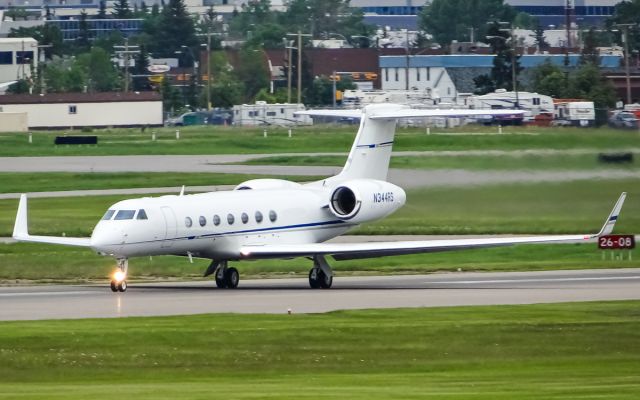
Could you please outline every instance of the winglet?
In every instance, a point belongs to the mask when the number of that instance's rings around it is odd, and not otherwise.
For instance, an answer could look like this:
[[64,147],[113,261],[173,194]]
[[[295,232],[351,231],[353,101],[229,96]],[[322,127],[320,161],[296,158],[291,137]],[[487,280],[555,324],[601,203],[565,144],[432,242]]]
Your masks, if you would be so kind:
[[595,237],[598,237],[611,234],[617,221],[619,215],[627,194],[625,191],[620,196],[618,200],[606,220],[600,231]]
[[27,238],[29,237],[28,228],[27,198],[27,194],[21,194],[13,232],[13,238],[17,240]]

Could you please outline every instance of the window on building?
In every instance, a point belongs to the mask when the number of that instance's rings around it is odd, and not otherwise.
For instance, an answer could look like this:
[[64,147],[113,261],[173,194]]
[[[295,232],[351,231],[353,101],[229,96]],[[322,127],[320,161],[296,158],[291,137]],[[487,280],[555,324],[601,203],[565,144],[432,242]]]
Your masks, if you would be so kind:
[[82,0],[79,2],[83,5],[89,5],[94,4],[94,0]]
[[29,64],[33,62],[35,62],[34,57],[34,52],[32,51],[17,51],[16,54],[16,64]]
[[69,114],[77,114],[77,106],[75,105],[70,105],[68,106]]
[[540,105],[540,98],[534,98],[532,99],[533,105]]
[[190,217],[186,217],[185,220],[185,225],[188,229],[189,228],[193,225],[193,222],[191,218]]
[[217,226],[220,224],[221,220],[219,216],[220,215],[214,215],[212,220],[214,225]]
[[385,74],[385,81],[389,81],[389,68],[385,68],[384,70]]
[[283,114],[285,113],[285,109],[284,108],[280,108],[280,113]]
[[9,51],[0,51],[0,65],[12,65],[13,63],[13,52]]
[[396,82],[399,81],[399,68],[395,68],[395,80]]
[[430,78],[430,67],[427,67],[426,70],[426,80],[428,81],[432,80]]
[[255,219],[257,223],[261,223],[263,220],[263,216],[261,212],[260,211],[256,211],[255,214]]
[[421,73],[421,68],[416,68],[416,81],[420,81],[421,77],[420,71]]
[[137,220],[147,220],[148,218],[146,213],[144,209],[140,209],[136,217]]
[[206,218],[204,216],[200,216],[199,219],[199,224],[202,228],[203,227],[206,225]]
[[272,117],[276,116],[277,113],[274,111],[270,111],[266,113],[266,115]]
[[228,214],[227,217],[228,224],[231,225],[234,223],[235,219],[235,218],[232,214]]

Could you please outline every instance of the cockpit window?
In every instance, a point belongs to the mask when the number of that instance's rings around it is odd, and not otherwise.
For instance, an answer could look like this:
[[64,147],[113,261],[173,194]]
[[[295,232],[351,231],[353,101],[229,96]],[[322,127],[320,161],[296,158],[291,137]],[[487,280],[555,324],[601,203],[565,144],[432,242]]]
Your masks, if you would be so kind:
[[136,219],[139,220],[147,220],[148,218],[146,213],[144,209],[140,209],[138,212]]
[[115,220],[130,220],[134,217],[136,210],[121,210],[119,211],[118,211],[114,219]]
[[110,220],[114,214],[115,212],[115,210],[108,210],[104,215],[102,219],[103,220]]

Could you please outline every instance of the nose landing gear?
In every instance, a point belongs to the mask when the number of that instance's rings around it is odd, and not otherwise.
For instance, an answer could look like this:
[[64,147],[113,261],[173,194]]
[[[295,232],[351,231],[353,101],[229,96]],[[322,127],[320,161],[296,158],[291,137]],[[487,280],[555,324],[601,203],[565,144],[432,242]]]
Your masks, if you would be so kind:
[[127,289],[127,285],[126,280],[128,269],[128,259],[118,259],[117,261],[118,265],[117,269],[113,275],[113,278],[110,283],[110,287],[113,292],[125,292]]

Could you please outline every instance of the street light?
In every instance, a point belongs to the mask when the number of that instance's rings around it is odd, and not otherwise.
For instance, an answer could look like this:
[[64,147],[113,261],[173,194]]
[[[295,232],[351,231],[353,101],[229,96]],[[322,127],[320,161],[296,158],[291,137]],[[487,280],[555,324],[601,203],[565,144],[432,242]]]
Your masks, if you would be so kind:
[[627,104],[631,104],[632,102],[631,88],[630,79],[629,52],[628,37],[629,27],[636,26],[639,24],[633,23],[627,23],[625,24],[615,24],[615,26],[622,28],[623,34],[622,38],[624,47],[625,74],[626,80],[626,90]]
[[302,75],[301,77],[302,67],[302,36],[310,37],[313,35],[309,34],[304,34],[299,31],[296,33],[286,33],[287,36],[297,36],[297,47],[298,51],[297,70],[298,68],[297,75],[297,104],[301,104]]

